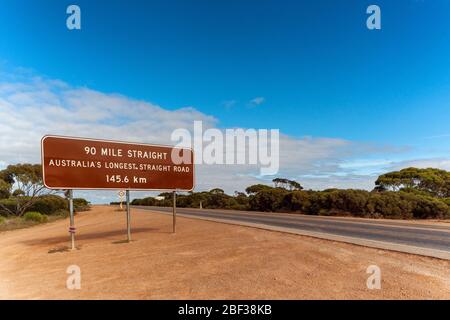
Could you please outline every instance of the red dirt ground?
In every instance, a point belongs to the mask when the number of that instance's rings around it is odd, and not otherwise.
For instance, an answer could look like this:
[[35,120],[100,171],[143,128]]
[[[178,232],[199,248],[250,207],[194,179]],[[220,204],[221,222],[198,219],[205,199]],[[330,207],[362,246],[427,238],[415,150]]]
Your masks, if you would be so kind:
[[[125,213],[108,206],[96,206],[90,211],[76,215],[78,250],[71,252],[61,250],[68,245],[68,219],[26,229],[10,231],[0,233],[0,298],[5,299],[281,299],[450,299],[450,262],[442,260],[369,248],[295,235],[178,217],[176,234],[171,234],[172,220],[170,215],[132,209],[133,242],[129,243],[122,242],[126,237],[126,226]],[[367,277],[366,268],[373,264],[380,266],[382,274],[382,288],[378,290],[369,290],[366,285]],[[76,264],[81,268],[81,290],[69,290],[66,286],[68,266]]]

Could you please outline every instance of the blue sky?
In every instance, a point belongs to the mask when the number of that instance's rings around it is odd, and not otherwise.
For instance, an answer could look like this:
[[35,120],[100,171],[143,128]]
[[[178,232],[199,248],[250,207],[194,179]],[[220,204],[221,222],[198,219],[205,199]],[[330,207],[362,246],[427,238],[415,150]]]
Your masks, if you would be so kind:
[[[333,138],[386,147],[385,154],[361,154],[346,161],[409,161],[424,159],[450,159],[450,2],[445,0],[351,1],[292,1],[243,0],[213,1],[124,1],[0,0],[0,60],[4,69],[24,68],[48,79],[58,79],[76,88],[86,88],[107,94],[115,93],[160,106],[169,111],[190,107],[217,120],[217,127],[278,128],[285,134],[295,138],[308,136]],[[65,10],[70,3],[80,5],[82,14],[82,31],[68,31],[65,25]],[[369,31],[366,27],[366,9],[372,3],[381,7],[382,30]],[[260,104],[250,102],[257,97]]]

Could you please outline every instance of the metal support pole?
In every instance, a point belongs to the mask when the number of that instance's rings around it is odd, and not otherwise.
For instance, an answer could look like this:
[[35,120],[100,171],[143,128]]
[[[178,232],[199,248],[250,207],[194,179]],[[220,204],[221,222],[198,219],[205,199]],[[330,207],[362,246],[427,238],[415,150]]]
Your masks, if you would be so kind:
[[173,191],[173,233],[176,233],[176,191]]
[[127,220],[127,241],[130,242],[131,240],[131,223],[130,206],[130,191],[128,190],[126,190],[126,202]]
[[69,195],[68,193],[69,201],[70,221],[70,226],[69,231],[71,235],[71,250],[75,250],[75,230],[74,215],[73,196],[73,190],[69,190]]

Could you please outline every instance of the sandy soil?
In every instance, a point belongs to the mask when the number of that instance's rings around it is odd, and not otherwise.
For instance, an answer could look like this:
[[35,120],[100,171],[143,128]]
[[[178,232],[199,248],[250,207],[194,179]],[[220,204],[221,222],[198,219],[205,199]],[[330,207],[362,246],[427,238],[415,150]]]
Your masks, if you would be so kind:
[[[357,246],[295,235],[178,217],[176,234],[171,234],[171,216],[132,209],[133,243],[124,243],[126,228],[125,214],[106,206],[99,206],[76,216],[78,250],[72,252],[62,251],[68,244],[68,219],[26,229],[0,232],[0,298],[9,299],[232,299],[450,299],[450,262],[441,260]],[[373,264],[380,266],[382,274],[382,288],[378,290],[367,290],[367,267]],[[81,268],[81,290],[70,290],[66,288],[67,268],[74,264]]]

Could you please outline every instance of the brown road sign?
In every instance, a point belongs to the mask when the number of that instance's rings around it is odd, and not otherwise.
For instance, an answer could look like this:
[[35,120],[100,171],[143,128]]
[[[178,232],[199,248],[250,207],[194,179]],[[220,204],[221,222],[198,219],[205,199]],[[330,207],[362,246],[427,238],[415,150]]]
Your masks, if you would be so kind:
[[[173,190],[188,191],[194,188],[194,176],[193,153],[192,149],[167,146],[143,144],[58,136],[43,136],[41,143],[41,152],[44,184],[49,189],[100,189],[155,190]],[[172,152],[179,155],[181,159],[191,159],[184,162],[174,161],[172,157]]]

